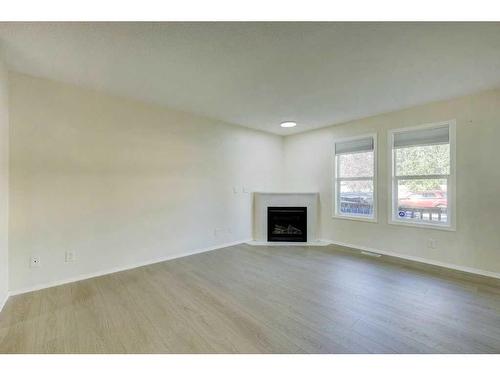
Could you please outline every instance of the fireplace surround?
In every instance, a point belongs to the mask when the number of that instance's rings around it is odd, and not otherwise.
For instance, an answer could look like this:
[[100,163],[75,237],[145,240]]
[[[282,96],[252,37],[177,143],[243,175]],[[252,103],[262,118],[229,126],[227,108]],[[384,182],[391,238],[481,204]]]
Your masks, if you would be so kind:
[[[285,244],[300,246],[308,245],[309,246],[323,246],[324,242],[318,239],[318,235],[319,209],[318,211],[319,199],[319,194],[316,192],[255,192],[253,196],[253,238],[249,243],[257,246],[261,245],[278,246]],[[280,207],[278,208],[289,207],[293,208],[302,207],[306,207],[306,230],[307,242],[297,241],[269,241],[268,232],[268,207]]]

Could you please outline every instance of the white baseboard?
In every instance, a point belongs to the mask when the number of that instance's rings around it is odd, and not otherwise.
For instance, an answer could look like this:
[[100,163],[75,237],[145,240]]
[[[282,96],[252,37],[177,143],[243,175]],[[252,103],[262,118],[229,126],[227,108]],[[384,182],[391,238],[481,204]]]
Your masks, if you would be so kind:
[[7,302],[8,298],[9,298],[10,294],[11,293],[7,292],[4,298],[2,299],[4,300],[0,300],[0,312],[2,311],[4,307]]
[[457,265],[439,261],[432,260],[415,256],[401,254],[393,252],[381,250],[364,246],[352,244],[336,241],[323,239],[322,241],[327,242],[331,244],[369,252],[403,259],[418,262],[450,269],[493,278],[500,279],[500,273],[464,266]]
[[198,249],[186,253],[171,255],[125,266],[117,267],[105,270],[80,275],[60,280],[35,285],[11,291],[8,296],[12,296],[26,293],[57,286],[79,281],[123,271],[166,261],[215,250],[240,244],[250,241],[249,239],[242,240],[226,243],[205,248]]

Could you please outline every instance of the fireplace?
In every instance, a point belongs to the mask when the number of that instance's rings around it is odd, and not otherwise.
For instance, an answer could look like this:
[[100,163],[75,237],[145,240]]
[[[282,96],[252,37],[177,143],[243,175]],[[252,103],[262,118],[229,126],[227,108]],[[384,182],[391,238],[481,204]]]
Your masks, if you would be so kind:
[[274,241],[295,242],[307,242],[307,207],[268,207],[267,210],[268,232],[268,241],[270,242]]

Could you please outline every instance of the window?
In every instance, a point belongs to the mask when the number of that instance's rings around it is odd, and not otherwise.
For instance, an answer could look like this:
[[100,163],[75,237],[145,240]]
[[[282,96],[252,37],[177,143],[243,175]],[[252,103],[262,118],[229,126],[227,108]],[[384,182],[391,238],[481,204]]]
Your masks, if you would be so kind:
[[392,158],[391,165],[392,173],[390,222],[394,224],[403,224],[450,229],[454,229],[454,209],[455,169],[454,165],[455,139],[455,126],[453,122],[448,122],[412,128],[392,131],[389,139],[392,150],[391,154]]
[[334,211],[334,217],[373,221],[376,221],[376,139],[375,135],[363,136],[335,141],[335,166],[334,199],[335,204]]

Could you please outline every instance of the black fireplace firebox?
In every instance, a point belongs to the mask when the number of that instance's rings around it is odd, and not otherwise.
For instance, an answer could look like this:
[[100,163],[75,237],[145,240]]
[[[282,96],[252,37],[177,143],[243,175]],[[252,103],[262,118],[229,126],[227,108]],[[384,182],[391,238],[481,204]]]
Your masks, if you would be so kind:
[[274,241],[295,242],[307,242],[307,207],[268,207],[267,213],[268,225],[268,241],[270,242]]

